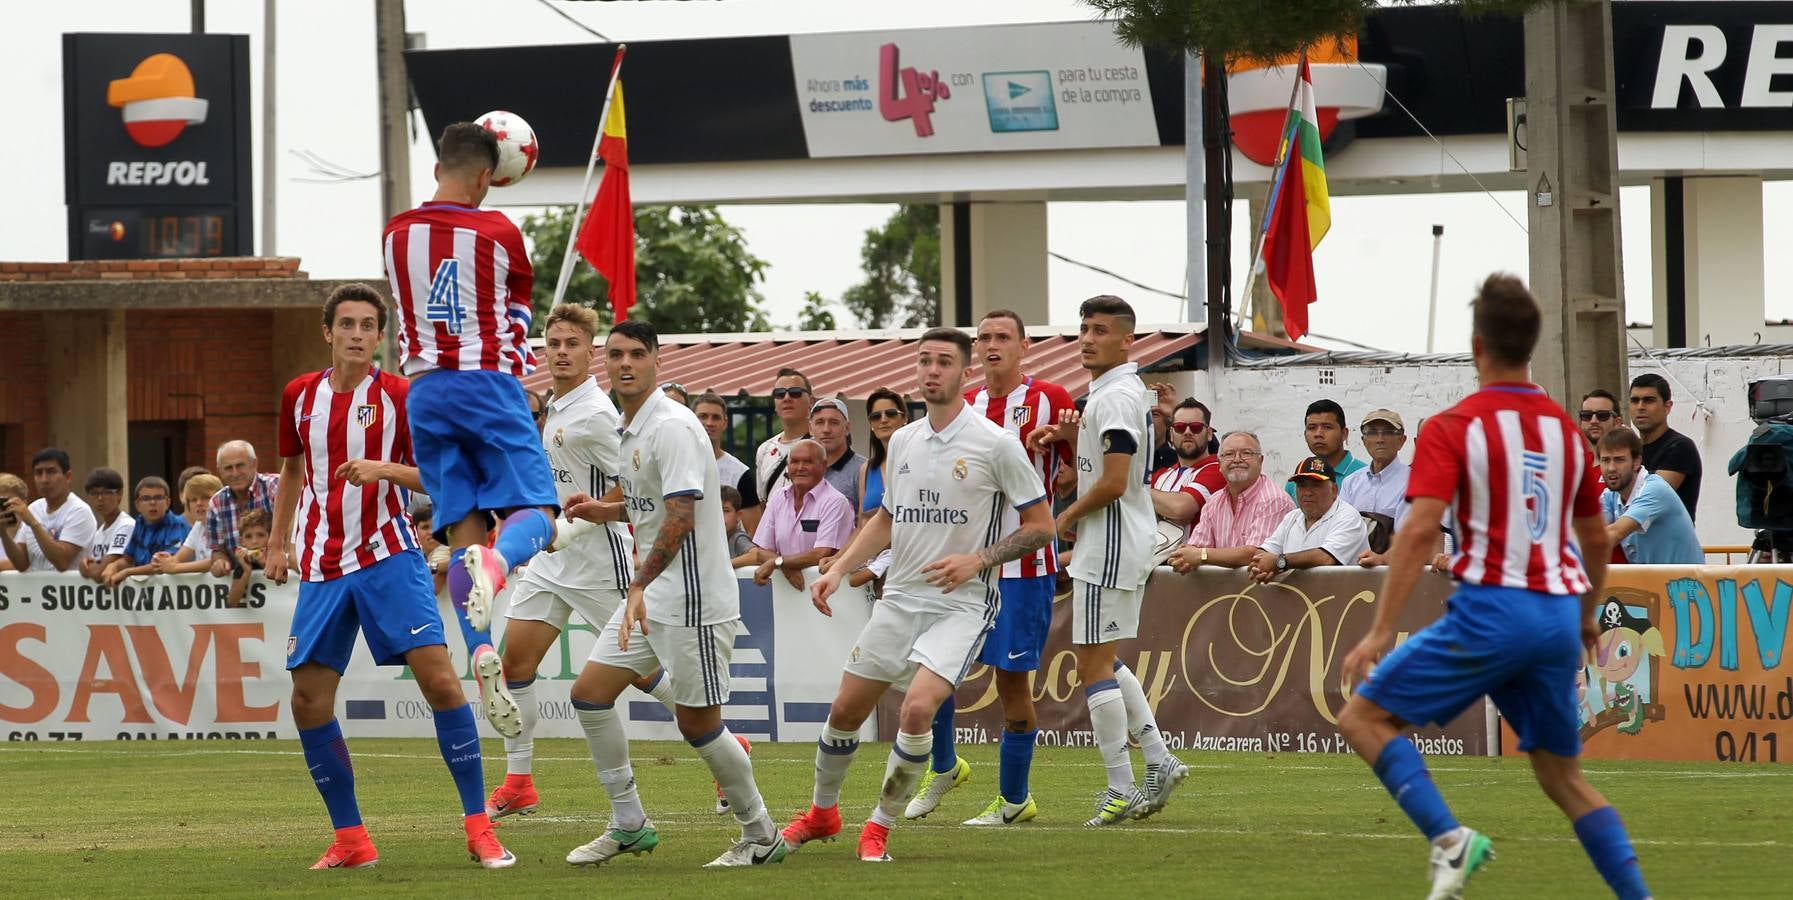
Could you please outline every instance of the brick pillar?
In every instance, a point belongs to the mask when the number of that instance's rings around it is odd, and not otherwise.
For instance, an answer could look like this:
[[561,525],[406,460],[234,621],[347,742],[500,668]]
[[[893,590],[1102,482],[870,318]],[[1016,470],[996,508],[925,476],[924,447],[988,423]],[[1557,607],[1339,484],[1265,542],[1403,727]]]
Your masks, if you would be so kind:
[[119,471],[129,485],[131,475],[128,469],[125,312],[121,309],[97,311],[63,311],[42,313],[45,354],[43,376],[47,387],[49,443],[69,452],[77,482],[92,468],[106,465]]

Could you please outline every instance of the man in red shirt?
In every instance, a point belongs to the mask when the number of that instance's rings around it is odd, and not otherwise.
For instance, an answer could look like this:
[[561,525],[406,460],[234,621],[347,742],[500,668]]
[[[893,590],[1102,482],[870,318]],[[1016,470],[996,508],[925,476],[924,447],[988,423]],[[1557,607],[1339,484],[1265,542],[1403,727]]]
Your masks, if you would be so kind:
[[408,491],[420,488],[406,415],[407,381],[372,367],[372,353],[380,345],[387,314],[379,294],[366,285],[349,284],[336,289],[324,306],[323,333],[332,351],[332,368],[297,377],[283,391],[278,438],[283,467],[266,555],[266,572],[277,584],[286,582],[290,552],[302,579],[287,648],[287,665],[293,681],[292,712],[309,770],[330,814],[337,836],[312,869],[372,867],[379,858],[359,815],[348,749],[334,712],[335,694],[359,628],[377,665],[408,665],[432,712],[440,749],[461,797],[469,853],[486,869],[513,866],[516,858],[498,842],[485,809],[479,736],[457,672],[448,655],[431,579],[407,513]]
[[1182,526],[1185,537],[1196,522],[1209,499],[1226,488],[1226,479],[1215,456],[1209,451],[1212,425],[1209,408],[1192,396],[1179,402],[1173,410],[1170,428],[1170,443],[1176,453],[1177,464],[1155,470],[1148,479],[1154,510],[1159,519]]
[[[1357,688],[1339,720],[1339,728],[1432,845],[1433,898],[1458,898],[1466,881],[1494,852],[1486,835],[1458,825],[1413,745],[1401,732],[1408,724],[1447,723],[1487,694],[1515,731],[1544,791],[1572,821],[1577,835],[1607,885],[1624,900],[1649,896],[1628,837],[1615,809],[1586,781],[1579,764],[1580,742],[1575,681],[1599,632],[1595,620],[1609,545],[1600,505],[1600,474],[1573,420],[1529,378],[1529,364],[1542,322],[1538,305],[1517,277],[1497,274],[1486,279],[1473,304],[1472,348],[1481,389],[1452,408],[1427,419],[1419,438],[1406,495],[1412,508],[1395,536],[1372,630],[1345,658],[1342,677]],[[1448,570],[1459,583],[1443,617],[1376,662],[1393,641],[1396,620],[1435,545],[1439,524],[1448,511],[1459,540]]]

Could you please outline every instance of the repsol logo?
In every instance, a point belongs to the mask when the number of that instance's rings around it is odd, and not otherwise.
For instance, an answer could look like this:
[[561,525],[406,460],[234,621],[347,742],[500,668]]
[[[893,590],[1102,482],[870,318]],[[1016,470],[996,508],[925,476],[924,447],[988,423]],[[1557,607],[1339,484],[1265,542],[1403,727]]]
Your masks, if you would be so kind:
[[[1690,89],[1694,99],[1693,107],[1705,109],[1727,109],[1727,104],[1712,76],[1725,63],[1731,51],[1725,29],[1712,24],[1665,25],[1650,106],[1654,109],[1680,108],[1684,85]],[[1744,73],[1733,108],[1793,108],[1793,90],[1786,89],[1785,77],[1793,74],[1793,60],[1781,54],[1781,47],[1793,43],[1793,24],[1755,24],[1751,30]],[[1783,77],[1780,89],[1773,87],[1776,76]]]
[[106,180],[107,186],[162,186],[172,184],[183,186],[206,186],[210,184],[206,169],[207,163],[190,161],[161,162],[157,161],[137,161],[133,162],[113,161],[108,163]]

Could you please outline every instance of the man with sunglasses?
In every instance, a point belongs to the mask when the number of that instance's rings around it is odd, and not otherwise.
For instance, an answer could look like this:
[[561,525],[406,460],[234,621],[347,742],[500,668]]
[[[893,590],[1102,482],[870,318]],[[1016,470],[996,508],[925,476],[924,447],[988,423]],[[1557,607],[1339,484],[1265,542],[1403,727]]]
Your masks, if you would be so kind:
[[[797,369],[786,367],[778,371],[771,394],[775,412],[782,425],[782,433],[769,437],[756,448],[754,460],[754,477],[742,492],[743,511],[750,508],[761,507],[774,490],[788,482],[785,471],[788,454],[798,441],[810,436],[809,421],[811,386],[808,378]],[[757,516],[749,521],[757,521]]]
[[1578,416],[1579,429],[1591,447],[1595,447],[1604,434],[1625,424],[1617,407],[1617,397],[1606,389],[1593,389],[1582,398]]
[[1217,492],[1225,490],[1226,482],[1215,456],[1210,451],[1210,412],[1203,403],[1190,396],[1179,402],[1173,410],[1170,427],[1170,443],[1176,453],[1176,464],[1155,470],[1148,480],[1154,512],[1159,519],[1181,525],[1185,533],[1199,518],[1202,508]]

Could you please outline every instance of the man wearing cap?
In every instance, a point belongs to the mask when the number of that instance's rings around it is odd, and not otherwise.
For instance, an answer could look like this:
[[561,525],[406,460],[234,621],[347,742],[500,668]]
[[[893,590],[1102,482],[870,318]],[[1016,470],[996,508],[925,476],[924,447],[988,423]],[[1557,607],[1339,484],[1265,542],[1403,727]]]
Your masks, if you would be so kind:
[[861,499],[858,495],[858,475],[866,459],[851,448],[848,410],[844,401],[834,397],[818,398],[810,410],[810,434],[824,449],[823,478],[852,503],[854,509],[859,509]]
[[[1410,468],[1397,457],[1406,443],[1404,423],[1397,412],[1385,408],[1373,410],[1361,420],[1359,434],[1370,460],[1369,465],[1341,476],[1338,498],[1364,514],[1387,516],[1397,528],[1407,512],[1405,497]],[[1384,564],[1384,555],[1367,550],[1363,557],[1354,561],[1367,566],[1375,566]]]
[[1287,570],[1344,564],[1358,560],[1368,549],[1367,533],[1359,512],[1349,504],[1338,499],[1338,476],[1331,464],[1320,456],[1304,459],[1289,480],[1295,490],[1297,508],[1284,517],[1276,530],[1261,545],[1251,564],[1253,581],[1264,582]]

